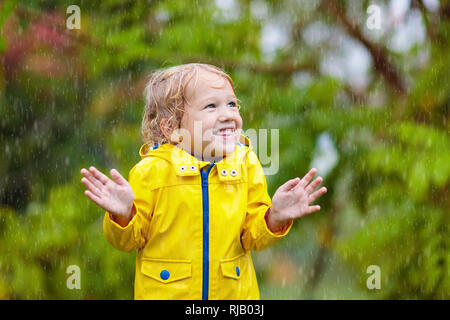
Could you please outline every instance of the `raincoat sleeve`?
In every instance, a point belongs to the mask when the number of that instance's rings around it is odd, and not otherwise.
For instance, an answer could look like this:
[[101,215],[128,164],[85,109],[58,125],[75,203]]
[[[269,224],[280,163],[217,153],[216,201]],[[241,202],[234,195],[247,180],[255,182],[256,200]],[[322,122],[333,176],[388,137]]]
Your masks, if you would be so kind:
[[155,202],[154,194],[151,190],[150,185],[151,181],[150,176],[150,171],[148,167],[139,163],[130,170],[128,181],[132,189],[135,196],[133,203],[135,210],[135,214],[126,226],[122,227],[111,218],[110,213],[106,210],[103,221],[103,231],[108,242],[113,246],[121,251],[130,252],[138,248],[144,247],[147,241],[150,221],[152,216]]
[[263,169],[255,153],[250,151],[246,162],[248,173],[248,196],[246,217],[244,223],[241,235],[241,242],[244,249],[258,251],[269,247],[273,245],[277,242],[289,232],[292,226],[292,220],[279,232],[272,232],[268,227],[265,218],[270,209],[272,203],[267,191],[267,184]]

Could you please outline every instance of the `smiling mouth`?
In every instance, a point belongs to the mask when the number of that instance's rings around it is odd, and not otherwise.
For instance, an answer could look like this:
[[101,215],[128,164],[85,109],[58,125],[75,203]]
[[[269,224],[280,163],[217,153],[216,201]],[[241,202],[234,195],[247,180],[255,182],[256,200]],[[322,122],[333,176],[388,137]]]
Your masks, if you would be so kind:
[[230,137],[234,135],[236,130],[232,128],[226,128],[219,130],[214,133],[214,135],[219,136],[225,138]]

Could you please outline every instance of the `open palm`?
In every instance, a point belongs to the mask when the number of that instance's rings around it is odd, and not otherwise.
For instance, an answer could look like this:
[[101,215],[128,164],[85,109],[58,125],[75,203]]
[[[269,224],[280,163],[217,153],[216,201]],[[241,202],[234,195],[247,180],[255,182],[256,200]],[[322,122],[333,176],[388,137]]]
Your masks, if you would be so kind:
[[88,197],[95,203],[105,210],[117,216],[128,216],[132,209],[134,196],[132,189],[127,180],[116,170],[112,169],[110,173],[114,181],[110,179],[104,174],[92,166],[88,169],[82,168],[80,172],[85,176],[80,180],[87,188],[84,193]]
[[299,218],[320,210],[320,206],[316,205],[310,206],[310,204],[327,192],[326,187],[323,187],[318,190],[315,190],[323,180],[320,176],[310,183],[310,181],[317,171],[314,167],[301,179],[295,178],[288,181],[277,189],[272,200],[272,207],[274,211],[280,213],[279,219],[285,221]]

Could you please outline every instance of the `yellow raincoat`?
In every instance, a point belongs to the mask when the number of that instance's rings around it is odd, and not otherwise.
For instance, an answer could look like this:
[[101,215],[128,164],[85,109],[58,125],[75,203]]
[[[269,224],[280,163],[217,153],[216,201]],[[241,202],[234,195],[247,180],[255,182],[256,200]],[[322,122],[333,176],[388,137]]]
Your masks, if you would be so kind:
[[201,161],[180,148],[168,143],[151,147],[145,143],[140,150],[141,161],[131,169],[128,180],[135,195],[134,203],[136,213],[126,227],[122,227],[112,220],[108,211],[104,214],[103,227],[106,238],[117,249],[128,252],[137,249],[135,283],[135,299],[260,299],[259,290],[250,252],[264,249],[272,245],[288,233],[292,225],[292,220],[280,233],[272,233],[267,227],[265,215],[271,205],[271,199],[267,192],[266,180],[260,163],[247,137],[241,134],[240,140],[232,154],[214,163]]

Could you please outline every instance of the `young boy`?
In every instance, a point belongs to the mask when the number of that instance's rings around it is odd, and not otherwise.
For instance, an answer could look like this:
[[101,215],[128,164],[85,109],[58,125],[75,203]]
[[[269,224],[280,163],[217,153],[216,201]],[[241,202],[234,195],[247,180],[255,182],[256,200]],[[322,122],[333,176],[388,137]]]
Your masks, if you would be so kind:
[[187,64],[164,69],[153,73],[146,89],[146,105],[142,128],[145,143],[140,150],[141,161],[130,170],[128,183],[114,168],[110,171],[113,181],[95,168],[81,170],[88,197],[106,211],[103,226],[106,238],[115,247],[128,253],[137,249],[135,284],[135,299],[260,299],[259,290],[250,252],[264,249],[274,244],[288,233],[294,219],[320,210],[319,205],[309,205],[326,192],[326,187],[315,190],[322,181],[321,176],[310,182],[317,170],[312,169],[302,178],[291,179],[278,188],[272,199],[268,196],[266,180],[260,163],[248,138],[241,134],[242,122],[231,78],[219,68],[204,64]]

